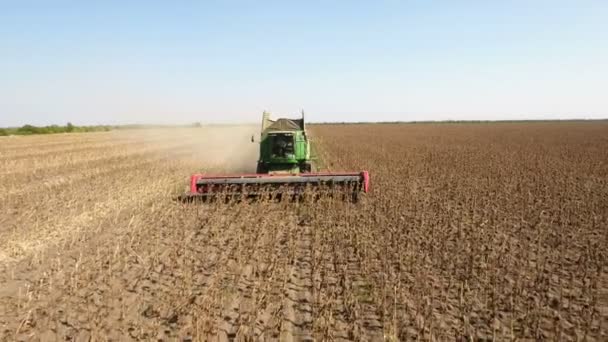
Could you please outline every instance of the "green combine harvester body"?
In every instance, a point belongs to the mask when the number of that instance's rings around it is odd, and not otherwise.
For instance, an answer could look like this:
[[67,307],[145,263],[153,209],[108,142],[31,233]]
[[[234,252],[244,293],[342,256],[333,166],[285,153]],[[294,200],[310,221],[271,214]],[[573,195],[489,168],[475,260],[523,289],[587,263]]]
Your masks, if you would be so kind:
[[[350,172],[321,172],[313,173],[310,140],[306,130],[304,112],[301,119],[283,119],[271,120],[269,113],[263,112],[257,173],[243,174],[214,174],[200,173],[190,176],[190,191],[181,196],[182,200],[188,201],[199,198],[204,200],[221,198],[226,199],[242,199],[246,198],[279,199],[287,198],[296,199],[307,197],[317,198],[336,195],[356,201],[360,192],[368,192],[369,186],[369,175],[368,171]],[[252,136],[252,142],[256,141]]]
[[279,119],[275,121],[270,120],[269,113],[264,112],[263,116],[261,133],[259,158],[257,166],[257,173],[307,173],[312,171],[312,163],[310,155],[310,142],[306,130],[304,118],[304,113],[301,119]]

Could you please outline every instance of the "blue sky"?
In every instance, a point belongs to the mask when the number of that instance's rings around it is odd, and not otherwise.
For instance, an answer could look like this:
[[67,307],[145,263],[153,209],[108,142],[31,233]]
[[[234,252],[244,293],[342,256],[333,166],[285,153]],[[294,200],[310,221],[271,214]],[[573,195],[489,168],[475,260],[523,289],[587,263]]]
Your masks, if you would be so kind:
[[493,1],[72,1],[22,1],[0,0],[0,126],[73,122],[81,124],[225,122],[258,122],[264,108],[278,115],[294,115],[303,107],[311,121],[367,121],[473,119],[608,118],[608,1],[561,0]]

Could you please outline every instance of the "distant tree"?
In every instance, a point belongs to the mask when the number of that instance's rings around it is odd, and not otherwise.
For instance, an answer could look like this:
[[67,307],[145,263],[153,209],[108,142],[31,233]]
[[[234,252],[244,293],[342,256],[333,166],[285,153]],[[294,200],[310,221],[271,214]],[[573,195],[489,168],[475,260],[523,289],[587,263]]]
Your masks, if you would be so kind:
[[196,122],[191,125],[194,127],[202,127],[202,126],[201,122]]
[[39,129],[36,127],[32,125],[27,124],[17,129],[17,133],[20,134],[37,134],[39,133]]
[[52,126],[47,126],[46,128],[49,134],[50,133],[60,133],[64,131],[65,130],[64,128],[57,125],[50,125]]
[[7,136],[9,135],[9,131],[8,130],[4,128],[0,128],[0,136]]

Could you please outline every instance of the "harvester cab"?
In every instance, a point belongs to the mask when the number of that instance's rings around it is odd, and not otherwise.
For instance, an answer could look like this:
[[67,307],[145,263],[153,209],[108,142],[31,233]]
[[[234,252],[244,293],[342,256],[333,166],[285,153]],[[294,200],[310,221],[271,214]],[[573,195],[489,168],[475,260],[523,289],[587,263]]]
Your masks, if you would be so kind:
[[312,165],[310,155],[310,143],[306,133],[304,117],[304,113],[302,113],[302,118],[297,120],[281,118],[275,121],[271,120],[269,112],[264,112],[263,114],[260,145],[260,150],[256,173],[261,174],[269,173],[272,174],[290,174],[307,173],[312,171]]
[[[261,134],[256,174],[215,175],[203,174],[192,175],[190,181],[190,191],[182,196],[182,199],[251,198],[272,198],[281,199],[287,197],[294,199],[300,198],[307,192],[320,195],[325,194],[341,194],[345,198],[350,198],[356,201],[360,192],[367,192],[369,188],[369,175],[367,171],[353,172],[313,172],[313,165],[310,152],[310,141],[306,129],[303,111],[301,119],[290,119],[282,118],[271,121],[269,112],[263,112]],[[256,141],[252,136],[252,142]]]

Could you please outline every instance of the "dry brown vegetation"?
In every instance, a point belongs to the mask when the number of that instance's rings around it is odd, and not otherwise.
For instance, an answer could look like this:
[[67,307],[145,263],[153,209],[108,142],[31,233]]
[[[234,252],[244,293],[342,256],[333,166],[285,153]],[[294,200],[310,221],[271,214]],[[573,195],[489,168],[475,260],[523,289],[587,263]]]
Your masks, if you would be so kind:
[[208,128],[0,138],[0,336],[4,340],[143,340],[155,339],[216,340],[368,340],[541,339],[602,341],[608,339],[608,125],[597,123],[537,123],[517,124],[321,125],[312,129],[326,167],[334,171],[368,169],[372,176],[372,191],[356,205],[325,197],[314,203],[215,203],[199,205],[176,203],[172,198],[186,187],[188,174],[202,169],[218,172],[252,171],[258,151],[247,139],[256,128]]

